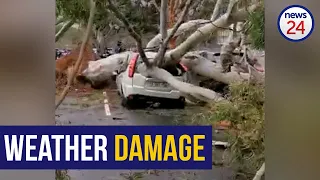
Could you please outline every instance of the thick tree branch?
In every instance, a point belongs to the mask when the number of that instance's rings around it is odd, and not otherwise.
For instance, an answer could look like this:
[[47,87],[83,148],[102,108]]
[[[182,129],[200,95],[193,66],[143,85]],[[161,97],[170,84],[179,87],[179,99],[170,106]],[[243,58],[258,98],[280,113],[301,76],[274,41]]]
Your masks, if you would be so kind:
[[160,19],[160,33],[162,36],[162,42],[167,36],[167,32],[168,16],[168,0],[161,0],[161,4]]
[[72,72],[71,77],[68,77],[68,81],[66,86],[63,90],[60,97],[57,102],[55,108],[57,109],[61,103],[62,103],[68,92],[69,88],[70,88],[76,73],[78,72],[83,56],[83,53],[86,45],[89,39],[90,35],[92,31],[93,22],[94,16],[96,9],[95,2],[92,0],[90,2],[91,7],[90,10],[90,14],[87,27],[86,33],[82,42],[80,49],[79,56],[76,62]]
[[107,6],[114,14],[124,25],[128,31],[130,35],[134,38],[137,44],[137,48],[140,55],[143,61],[146,65],[147,67],[151,67],[151,65],[148,60],[143,49],[142,45],[142,41],[140,35],[135,31],[133,27],[125,17],[112,2],[111,0],[107,0],[108,3]]
[[153,67],[153,68],[147,70],[147,73],[153,77],[164,81],[171,85],[174,88],[185,94],[189,94],[196,98],[207,102],[214,101],[216,102],[224,100],[219,94],[211,90],[197,86],[187,83],[178,80],[168,72],[165,70],[157,67]]
[[244,81],[249,79],[249,77],[248,73],[243,73],[231,72],[225,73],[221,72],[221,68],[218,64],[211,61],[193,53],[194,52],[189,52],[191,53],[187,53],[181,60],[181,64],[182,63],[189,68],[188,69],[195,73],[204,77],[212,78],[213,79],[217,81],[222,82],[226,84],[230,84],[233,82],[237,82]]
[[[252,4],[247,10],[245,9],[238,10],[237,12],[230,14],[226,13],[212,23],[206,25],[200,28],[190,36],[182,43],[179,46],[172,50],[167,52],[165,55],[165,61],[171,61],[171,63],[177,63],[173,61],[179,61],[180,58],[189,51],[196,45],[202,42],[211,36],[209,35],[215,32],[221,27],[225,28],[228,27],[235,22],[242,21],[244,21],[248,16],[250,12],[252,12],[257,9],[260,5],[261,4]],[[231,9],[235,6],[230,6]],[[231,17],[230,19],[229,14]]]
[[[176,37],[182,35],[184,33],[196,30],[199,26],[202,26],[211,22],[210,20],[198,19],[196,20],[191,20],[182,24],[181,25],[176,32],[175,34],[174,32],[174,37]],[[146,47],[149,48],[153,48],[159,46],[159,45],[161,42],[161,37],[162,37],[160,33],[157,35],[149,41]],[[172,28],[168,30],[168,33],[169,35],[172,30],[173,32],[173,28]]]

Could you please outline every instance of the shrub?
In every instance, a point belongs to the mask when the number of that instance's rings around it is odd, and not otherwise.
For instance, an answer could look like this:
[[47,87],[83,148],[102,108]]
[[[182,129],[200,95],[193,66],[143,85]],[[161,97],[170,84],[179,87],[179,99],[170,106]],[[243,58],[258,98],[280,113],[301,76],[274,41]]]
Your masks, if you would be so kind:
[[236,169],[238,179],[251,179],[264,161],[264,118],[264,87],[247,83],[239,83],[230,85],[230,91],[228,97],[229,101],[216,103],[210,106],[210,111],[206,113],[197,115],[194,119],[194,121],[198,121],[198,124],[213,124],[218,121],[227,120],[231,122],[231,126],[228,131],[229,137],[229,142],[231,143],[230,152],[230,159],[227,160],[230,166]]
[[248,22],[249,20],[248,26],[249,24],[248,31],[248,35],[250,36],[253,48],[260,49],[264,49],[265,42],[264,35],[265,35],[264,28],[265,22],[264,11],[264,7],[262,6],[256,11],[250,14],[249,17]]

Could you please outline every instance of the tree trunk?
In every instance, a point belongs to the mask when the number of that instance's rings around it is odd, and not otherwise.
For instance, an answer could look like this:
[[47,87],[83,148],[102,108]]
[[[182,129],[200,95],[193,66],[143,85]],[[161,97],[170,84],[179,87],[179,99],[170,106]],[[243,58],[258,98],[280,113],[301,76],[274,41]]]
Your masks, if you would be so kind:
[[73,20],[71,20],[69,21],[63,25],[61,29],[60,29],[58,33],[56,33],[55,38],[55,42],[59,41],[59,40],[65,33],[66,32],[68,31],[71,26],[72,28],[72,25],[76,22]]
[[184,82],[177,80],[175,77],[165,70],[157,67],[153,67],[153,68],[147,70],[148,75],[149,75],[153,77],[164,81],[171,85],[174,88],[185,94],[187,94],[191,95],[196,98],[206,102],[213,101],[217,102],[218,101],[225,100],[218,94],[211,90],[197,86]]
[[195,73],[205,77],[208,77],[220,82],[227,84],[234,82],[244,81],[249,79],[249,74],[247,73],[241,73],[233,72],[223,73],[222,70],[221,66],[218,64],[200,57],[188,56],[192,53],[188,53],[185,57],[181,59],[181,63],[188,67],[188,69]]

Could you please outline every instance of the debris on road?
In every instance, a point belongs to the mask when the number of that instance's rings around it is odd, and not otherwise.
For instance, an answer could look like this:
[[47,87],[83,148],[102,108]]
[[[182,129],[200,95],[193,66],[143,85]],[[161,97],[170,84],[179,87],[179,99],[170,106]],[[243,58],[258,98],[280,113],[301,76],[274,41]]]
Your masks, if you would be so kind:
[[219,141],[212,141],[212,146],[218,147],[222,147],[227,148],[231,145],[227,142]]

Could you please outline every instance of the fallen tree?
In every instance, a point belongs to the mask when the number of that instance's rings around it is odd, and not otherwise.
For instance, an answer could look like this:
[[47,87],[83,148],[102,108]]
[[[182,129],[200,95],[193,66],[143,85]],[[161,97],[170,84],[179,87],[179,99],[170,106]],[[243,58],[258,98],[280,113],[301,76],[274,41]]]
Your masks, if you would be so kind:
[[[224,115],[237,115],[230,120],[237,120],[242,123],[247,124],[247,122],[242,119],[246,116],[251,113],[251,118],[256,118],[256,112],[248,111],[247,107],[254,103],[245,104],[245,106],[240,106],[230,98],[226,99],[219,94],[211,90],[190,83],[177,80],[173,75],[166,71],[164,67],[181,63],[188,67],[191,75],[198,75],[231,85],[235,82],[243,82],[247,81],[250,86],[256,83],[264,84],[264,72],[259,71],[256,67],[257,61],[255,57],[251,55],[249,46],[246,42],[246,35],[241,27],[247,20],[250,14],[254,12],[261,6],[261,2],[254,0],[250,1],[230,0],[227,11],[222,15],[218,17],[217,10],[223,1],[217,1],[210,20],[199,20],[195,27],[193,23],[188,22],[183,23],[184,18],[193,1],[189,0],[186,3],[179,19],[172,29],[168,30],[164,29],[167,22],[164,20],[160,21],[161,33],[150,41],[147,47],[157,46],[158,52],[146,52],[142,46],[141,37],[137,30],[116,7],[111,0],[107,0],[107,8],[122,22],[129,32],[132,37],[136,40],[137,48],[143,63],[138,65],[137,70],[142,74],[162,80],[166,82],[183,93],[188,97],[207,102],[214,102],[216,105],[223,106],[224,110],[232,111],[235,113],[224,113]],[[127,66],[129,57],[133,52],[127,52],[113,55],[97,61],[89,62],[88,68],[81,73],[92,81],[104,81],[115,71],[122,72]],[[230,25],[233,25],[232,31],[227,42],[223,45],[219,54],[220,58],[219,61],[214,60],[207,54],[202,51],[191,51],[195,46],[211,37],[211,35],[222,29],[229,29]],[[186,40],[173,49],[167,50],[168,43],[172,37],[176,37],[190,31],[195,31]],[[163,0],[159,9],[162,19],[167,16],[163,14],[167,12],[165,1]],[[263,164],[257,174],[256,179],[262,176],[265,168]],[[239,96],[253,95],[252,94],[243,92],[244,88],[240,88]],[[248,139],[247,130],[241,132],[244,140]],[[82,57],[79,57],[73,75],[77,70]],[[237,100],[242,103],[253,98],[246,98]],[[253,120],[253,125],[261,126],[264,123],[255,123]],[[66,94],[65,92],[59,102],[61,103]],[[259,120],[263,122],[264,118],[264,113]],[[261,130],[252,132],[259,134]],[[238,49],[241,53],[234,53]],[[261,101],[256,102],[261,106]],[[239,108],[243,111],[245,112],[240,113]],[[66,93],[69,86],[66,86]],[[72,76],[68,82],[71,82]],[[228,108],[224,108],[226,104]],[[233,98],[238,98],[234,95]],[[89,31],[90,22],[88,26]],[[263,137],[261,133],[259,136]],[[237,149],[243,149],[242,147]]]
[[[193,1],[188,0],[179,19],[173,28],[168,30],[162,29],[160,34],[156,36],[148,43],[147,48],[158,46],[158,52],[145,52],[141,42],[141,38],[138,32],[115,6],[111,0],[107,0],[107,8],[122,22],[129,32],[132,37],[136,40],[138,51],[144,63],[139,65],[138,71],[143,74],[158,78],[168,83],[173,87],[193,97],[203,101],[219,101],[223,98],[218,94],[208,89],[200,88],[200,87],[176,80],[172,75],[162,68],[163,66],[174,65],[180,62],[187,66],[189,70],[196,74],[206,77],[228,84],[241,81],[248,81],[251,79],[256,79],[254,82],[264,83],[263,73],[257,71],[253,63],[249,64],[254,57],[250,57],[246,54],[242,59],[233,55],[234,50],[239,47],[242,39],[237,36],[238,32],[234,32],[230,37],[230,41],[225,43],[221,48],[220,57],[220,63],[214,62],[209,59],[205,58],[196,52],[190,52],[194,46],[206,40],[212,34],[222,29],[229,29],[230,25],[246,21],[250,13],[254,12],[262,3],[255,1],[250,3],[246,6],[238,9],[239,1],[231,0],[226,13],[215,20],[195,20],[184,23],[182,23],[187,12]],[[123,64],[127,64],[127,55],[119,54],[91,63],[104,64],[103,68],[97,64],[96,69],[92,67],[82,73],[93,81],[98,80],[103,81],[105,77],[98,73],[102,73],[102,69],[110,74],[110,71],[120,68]],[[171,38],[176,37],[187,31],[191,31],[196,29],[194,33],[174,49],[167,50],[168,43]],[[166,21],[160,21],[160,27],[166,27]],[[160,7],[160,12],[163,13],[167,12],[164,7]],[[219,7],[215,7],[213,14],[213,18],[217,12],[216,12]],[[222,4],[217,2],[216,6],[220,6]]]

